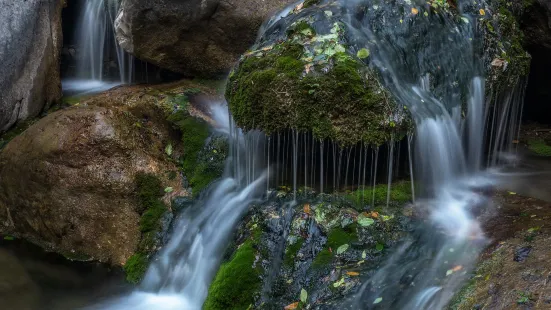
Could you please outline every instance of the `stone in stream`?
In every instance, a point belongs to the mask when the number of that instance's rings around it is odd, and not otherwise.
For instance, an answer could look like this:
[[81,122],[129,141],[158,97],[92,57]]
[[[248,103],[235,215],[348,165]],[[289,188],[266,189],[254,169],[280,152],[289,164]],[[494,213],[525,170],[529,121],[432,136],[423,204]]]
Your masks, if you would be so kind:
[[[82,99],[72,106],[47,115],[8,143],[0,152],[0,232],[30,241],[49,251],[55,251],[75,260],[96,260],[118,266],[125,265],[130,281],[137,282],[145,271],[150,255],[161,245],[172,217],[171,200],[178,196],[195,196],[214,179],[220,175],[225,156],[224,140],[210,138],[208,123],[211,119],[201,111],[205,107],[196,107],[194,98],[204,96],[214,97],[213,91],[204,86],[185,82],[153,87],[136,86],[120,87],[88,99]],[[189,189],[182,186],[184,173],[190,181]],[[215,152],[217,156],[205,156],[205,152]]]
[[117,39],[124,49],[138,58],[168,70],[188,75],[198,75],[202,76],[225,75],[243,52],[252,44],[263,21],[271,14],[289,4],[295,0],[201,0],[181,1],[159,0],[155,1],[145,0],[123,0],[116,24]]

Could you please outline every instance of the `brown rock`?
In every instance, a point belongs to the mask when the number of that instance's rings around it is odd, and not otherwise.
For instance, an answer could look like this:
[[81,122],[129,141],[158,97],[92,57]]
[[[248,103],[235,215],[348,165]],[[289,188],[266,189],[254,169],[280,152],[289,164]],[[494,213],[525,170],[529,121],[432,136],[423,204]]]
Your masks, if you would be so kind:
[[189,0],[185,1],[163,0],[123,0],[116,24],[117,38],[122,47],[139,58],[166,69],[184,74],[208,76],[227,73],[236,60],[254,43],[259,28],[264,20],[277,10],[295,1],[293,0]]
[[171,186],[176,190],[169,195],[182,195],[180,174],[171,181],[166,178],[169,171],[179,171],[164,151],[168,143],[178,144],[177,139],[173,139],[170,125],[166,121],[165,111],[156,104],[158,97],[147,94],[144,87],[127,87],[105,93],[75,106],[46,116],[8,144],[0,154],[0,233],[8,233],[31,241],[47,249],[80,259],[93,259],[121,266],[136,250],[140,239],[139,216],[135,189],[135,175],[140,172],[153,173],[161,179],[163,186]]

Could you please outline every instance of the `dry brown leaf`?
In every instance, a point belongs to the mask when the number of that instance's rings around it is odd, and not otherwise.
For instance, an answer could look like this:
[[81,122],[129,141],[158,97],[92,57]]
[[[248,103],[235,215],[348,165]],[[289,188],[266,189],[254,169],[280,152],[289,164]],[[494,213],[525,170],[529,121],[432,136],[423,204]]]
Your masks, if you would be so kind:
[[296,6],[295,9],[296,11],[300,11],[303,7],[304,6],[304,2],[302,2]]
[[348,275],[351,276],[357,276],[361,275],[357,272],[349,271],[345,273]]
[[380,217],[379,216],[379,213],[377,212],[372,212],[371,215],[371,217],[376,218]]
[[414,8],[413,9],[412,7],[411,12],[413,15],[417,15],[419,13],[418,9]]
[[293,303],[288,305],[283,309],[286,310],[292,310],[297,309],[297,308],[299,304],[299,302],[295,302]]
[[455,272],[460,271],[463,267],[461,265],[457,265],[459,266],[455,266],[454,268],[451,269]]
[[304,213],[311,214],[310,204],[309,206],[309,204],[305,204],[303,208]]

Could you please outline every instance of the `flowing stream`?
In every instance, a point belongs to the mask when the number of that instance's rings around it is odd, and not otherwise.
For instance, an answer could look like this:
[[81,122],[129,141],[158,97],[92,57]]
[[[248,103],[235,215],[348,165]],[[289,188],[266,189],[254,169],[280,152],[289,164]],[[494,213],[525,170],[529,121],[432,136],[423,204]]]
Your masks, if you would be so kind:
[[[134,71],[133,65],[134,61],[133,57],[122,49],[117,42],[115,37],[114,22],[118,13],[120,4],[118,0],[82,0],[80,3],[72,5],[82,5],[82,11],[80,15],[74,36],[76,44],[79,50],[77,61],[77,69],[75,77],[63,81],[63,90],[79,94],[103,91],[117,85],[132,82]],[[106,78],[107,73],[114,75],[105,69],[113,69],[111,64],[116,67],[118,74],[118,79]],[[110,64],[107,60],[113,60]]]
[[[426,211],[430,220],[420,226],[409,240],[405,241],[370,278],[365,279],[361,290],[343,304],[341,308],[362,309],[380,299],[386,302],[379,307],[387,309],[442,309],[461,285],[487,241],[472,211],[489,202],[482,189],[496,182],[491,174],[483,169],[486,129],[496,132],[491,149],[493,157],[502,150],[505,138],[513,136],[519,123],[518,104],[507,103],[502,116],[494,113],[491,127],[487,121],[489,115],[485,100],[483,53],[477,28],[477,18],[468,10],[467,1],[457,1],[462,22],[458,23],[446,15],[428,14],[421,18],[397,21],[403,19],[403,11],[409,12],[412,6],[410,1],[385,2],[366,10],[366,14],[355,14],[358,4],[365,2],[360,0],[342,0],[342,20],[352,34],[350,45],[358,50],[365,47],[371,51],[370,65],[380,71],[383,81],[399,103],[410,111],[415,127],[414,141],[409,137],[410,170],[416,184],[415,201],[417,206]],[[224,113],[217,109],[218,123],[230,139],[231,149],[225,176],[210,188],[197,203],[178,217],[169,243],[151,265],[139,290],[125,297],[97,306],[98,309],[200,309],[206,297],[210,283],[220,263],[225,246],[238,222],[250,204],[261,201],[270,176],[259,150],[266,150],[263,134],[258,132],[242,133]],[[358,161],[347,152],[340,152],[338,165],[346,164],[346,172],[359,170],[343,180],[365,184],[367,165],[357,169],[368,157],[367,149],[360,148]],[[283,153],[283,161],[294,166],[293,182],[296,193],[299,140],[305,141],[304,151],[310,141],[293,132],[283,138],[293,142],[293,150]],[[321,192],[324,188],[324,155],[331,152],[330,146],[320,143],[320,164],[313,164],[303,177],[313,179],[317,171]],[[392,180],[395,145],[391,140],[389,147],[388,180]],[[289,12],[288,8],[264,27],[279,27],[278,20]],[[267,140],[268,156],[270,147],[278,149],[276,156],[280,156],[278,142]],[[369,155],[377,166],[378,150]],[[333,166],[338,154],[333,147]],[[376,175],[377,167],[367,174]],[[315,149],[312,141],[310,150]]]

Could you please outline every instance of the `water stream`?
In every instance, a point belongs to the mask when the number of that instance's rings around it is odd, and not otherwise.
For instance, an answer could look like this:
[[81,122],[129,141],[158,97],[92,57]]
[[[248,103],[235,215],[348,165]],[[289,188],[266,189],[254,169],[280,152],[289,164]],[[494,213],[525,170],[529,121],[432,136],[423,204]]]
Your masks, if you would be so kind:
[[[466,1],[458,0],[458,11],[464,22],[458,23],[446,14],[428,14],[421,18],[410,16],[402,22],[403,11],[410,12],[412,5],[410,1],[382,4],[367,10],[365,14],[355,14],[358,4],[365,2],[360,0],[339,1],[342,6],[342,20],[352,35],[350,45],[357,49],[368,47],[371,52],[370,65],[381,73],[382,79],[400,105],[407,107],[415,124],[415,133],[407,137],[409,170],[415,187],[415,203],[421,209],[426,210],[429,221],[420,225],[411,238],[405,241],[370,278],[365,279],[362,288],[341,307],[349,309],[360,309],[380,298],[386,301],[381,307],[387,309],[442,309],[461,285],[487,241],[472,211],[489,202],[482,190],[496,182],[491,174],[483,169],[485,132],[488,127],[493,134],[491,154],[502,151],[519,126],[519,108],[512,93],[507,99],[502,115],[493,113],[496,125],[489,126],[485,94],[483,52],[477,42],[477,20],[468,9]],[[315,184],[323,192],[331,182],[327,178],[328,169],[332,166],[334,188],[347,187],[349,180],[359,188],[376,184],[379,159],[379,148],[370,149],[363,145],[353,150],[336,150],[334,145],[318,141],[295,131],[280,133],[266,140],[261,132],[242,133],[225,113],[217,112],[220,130],[228,134],[231,149],[225,176],[210,188],[207,193],[177,219],[170,241],[150,267],[139,289],[130,295],[92,308],[97,309],[200,309],[232,232],[250,204],[261,201],[264,192],[272,182],[279,184],[281,180],[292,180],[295,198],[298,184],[304,178],[304,185]],[[386,168],[389,191],[401,146],[392,140],[388,145]],[[294,167],[290,170],[280,170],[275,166],[265,172],[270,156],[284,165]],[[289,8],[277,15],[265,28],[275,27],[282,16],[289,12]],[[369,156],[371,168],[366,164]],[[372,197],[361,197],[367,201]]]
[[[84,0],[77,5],[82,5],[82,11],[77,23],[75,34],[75,42],[79,49],[77,60],[76,76],[63,81],[63,90],[73,94],[83,94],[100,92],[118,85],[132,82],[134,73],[134,58],[120,47],[115,38],[114,22],[118,13],[120,4],[118,0]],[[111,73],[115,68],[118,74]],[[118,78],[112,77],[118,75]]]

